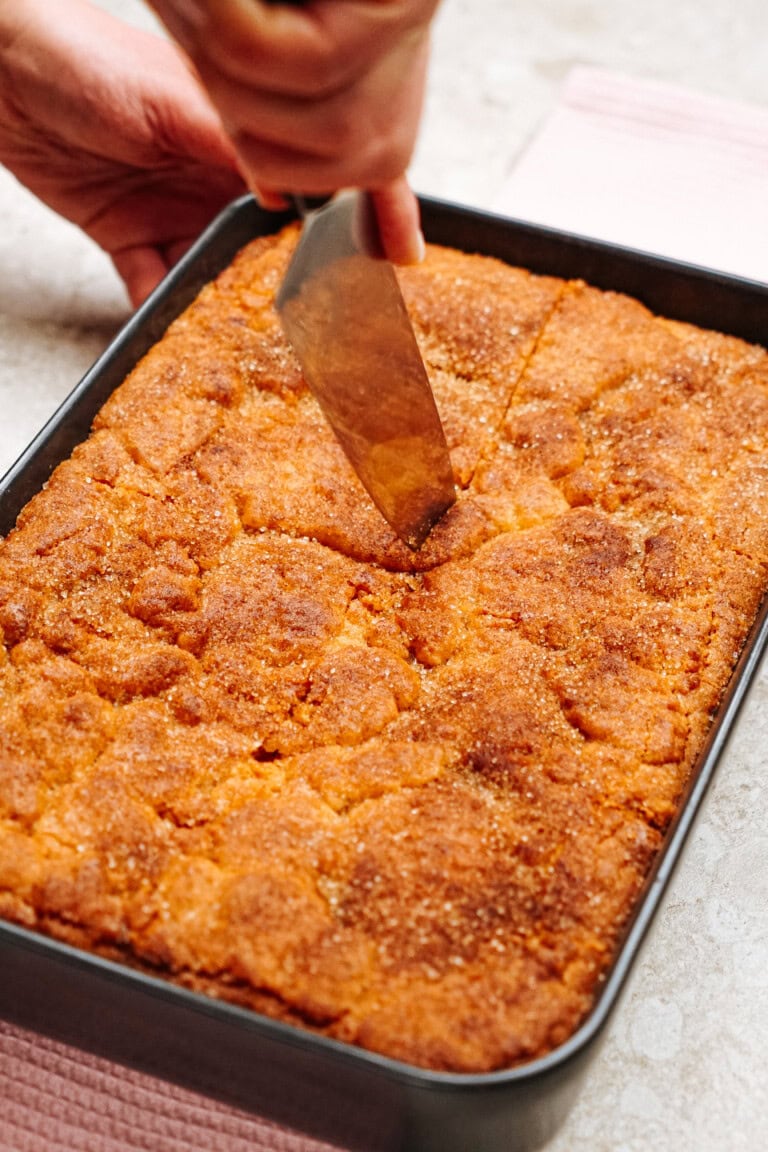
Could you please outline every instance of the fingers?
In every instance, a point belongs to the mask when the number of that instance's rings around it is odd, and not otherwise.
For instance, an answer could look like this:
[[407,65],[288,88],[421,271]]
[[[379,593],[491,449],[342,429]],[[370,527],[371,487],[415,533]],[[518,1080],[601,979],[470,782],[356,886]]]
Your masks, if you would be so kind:
[[252,183],[251,190],[261,207],[273,211],[283,211],[289,207],[289,200],[286,196],[272,189],[261,183]]
[[242,164],[252,180],[273,187],[315,193],[327,193],[340,187],[360,184],[370,187],[387,183],[402,173],[410,160],[420,117],[427,58],[427,37],[409,37],[347,88],[321,98],[308,99],[243,84],[202,65],[200,74],[233,140]]
[[112,260],[117,272],[125,284],[131,304],[135,308],[141,305],[162,280],[169,269],[170,264],[158,249],[145,246],[132,247],[112,254]]
[[195,236],[175,241],[161,248],[144,244],[140,244],[112,253],[111,258],[116,270],[124,283],[131,303],[134,308],[142,304],[162,281],[168,273],[189,250],[195,241]]
[[[168,44],[159,77],[153,88],[148,86],[140,112],[145,126],[135,129],[136,133],[143,130],[150,139],[156,153],[164,151],[167,157],[192,159],[196,162],[238,172],[238,159],[230,137],[226,132],[220,118],[199,80],[175,45]],[[177,57],[174,68],[171,52]]]
[[417,264],[423,259],[425,247],[423,234],[421,230],[418,202],[405,177],[401,177],[371,194],[384,256],[396,264]]
[[153,7],[198,66],[203,63],[245,84],[254,84],[278,92],[317,97],[347,86],[353,78],[362,74],[410,30],[427,26],[438,0],[306,0],[305,4],[275,3],[270,0],[150,0]]
[[100,163],[98,181],[91,184],[83,171],[77,197],[77,221],[92,239],[109,253],[134,305],[140,304],[190,246],[210,220],[243,189],[239,179],[227,172],[213,171],[190,165],[181,165],[160,170],[156,173],[130,172],[117,165],[107,181],[108,167]]
[[265,204],[278,203],[280,191],[324,196],[346,186],[385,190],[394,208],[383,212],[392,251],[414,255],[417,231],[407,217],[415,202],[395,182],[401,178],[411,158],[420,119],[427,62],[429,20],[438,0],[307,0],[303,5],[249,0],[151,0],[156,10],[187,51],[235,146],[241,169],[251,187]]

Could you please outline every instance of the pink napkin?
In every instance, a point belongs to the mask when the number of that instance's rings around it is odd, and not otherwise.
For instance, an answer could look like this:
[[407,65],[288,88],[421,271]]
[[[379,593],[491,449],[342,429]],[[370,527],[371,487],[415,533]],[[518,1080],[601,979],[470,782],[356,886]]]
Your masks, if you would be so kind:
[[668,83],[638,79],[581,66],[568,75],[558,105],[520,159],[492,207],[505,214],[768,283],[768,109],[700,94]]
[[0,1021],[0,1152],[335,1152],[331,1146],[288,1131],[259,1118],[249,1116],[223,1105]]

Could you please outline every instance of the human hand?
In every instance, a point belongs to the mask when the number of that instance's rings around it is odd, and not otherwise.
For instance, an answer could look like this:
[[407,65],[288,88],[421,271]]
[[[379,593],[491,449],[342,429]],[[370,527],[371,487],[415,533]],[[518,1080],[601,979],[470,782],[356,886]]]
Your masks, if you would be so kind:
[[45,203],[79,226],[110,254],[135,306],[141,302],[215,214],[245,188],[232,147],[211,104],[178,49],[160,38],[131,28],[82,0],[58,0],[54,6],[44,0],[0,0],[0,162]]
[[281,204],[281,191],[323,196],[343,187],[363,187],[372,193],[385,254],[398,263],[418,260],[423,249],[416,201],[404,175],[414,146],[423,100],[430,22],[438,0],[309,0],[302,4],[256,0],[149,0],[170,31],[188,53],[233,140],[243,170],[257,196],[270,207]]

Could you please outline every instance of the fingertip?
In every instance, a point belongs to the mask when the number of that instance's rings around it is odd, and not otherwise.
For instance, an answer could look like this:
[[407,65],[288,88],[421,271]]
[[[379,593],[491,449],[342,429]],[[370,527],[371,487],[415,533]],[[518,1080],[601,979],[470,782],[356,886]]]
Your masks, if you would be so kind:
[[157,249],[148,247],[135,247],[112,254],[112,261],[125,286],[132,307],[136,309],[143,303],[162,280],[169,270],[168,263]]
[[382,249],[385,257],[394,263],[406,265],[419,263],[424,259],[426,248],[420,220],[420,213],[418,201],[404,175],[384,187],[372,191],[371,196],[375,209]]
[[260,207],[270,211],[284,211],[288,206],[288,201],[285,195],[274,191],[261,185],[251,183],[250,189]]
[[415,264],[421,263],[425,259],[426,253],[426,243],[423,233],[419,227],[412,246],[409,260],[403,262]]

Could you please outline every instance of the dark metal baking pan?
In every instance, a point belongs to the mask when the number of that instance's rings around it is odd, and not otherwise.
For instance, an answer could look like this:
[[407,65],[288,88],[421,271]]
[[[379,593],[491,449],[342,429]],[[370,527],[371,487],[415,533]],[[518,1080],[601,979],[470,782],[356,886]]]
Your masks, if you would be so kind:
[[[551,1137],[565,1117],[616,1003],[679,855],[768,640],[768,606],[764,605],[746,644],[682,804],[624,938],[622,948],[590,1017],[566,1043],[540,1060],[510,1070],[481,1075],[433,1073],[298,1030],[69,947],[9,924],[0,924],[0,1014],[10,1020],[269,1117],[344,1148],[366,1152],[531,1152]],[[585,279],[598,286],[628,292],[659,313],[763,343],[768,342],[768,287],[432,200],[421,204],[427,239],[493,255],[538,272]],[[249,238],[275,230],[285,219],[264,212],[248,197],[227,208],[133,318],[0,483],[0,534],[9,531],[22,507],[89,430],[92,419],[107,397],[183,308]]]

